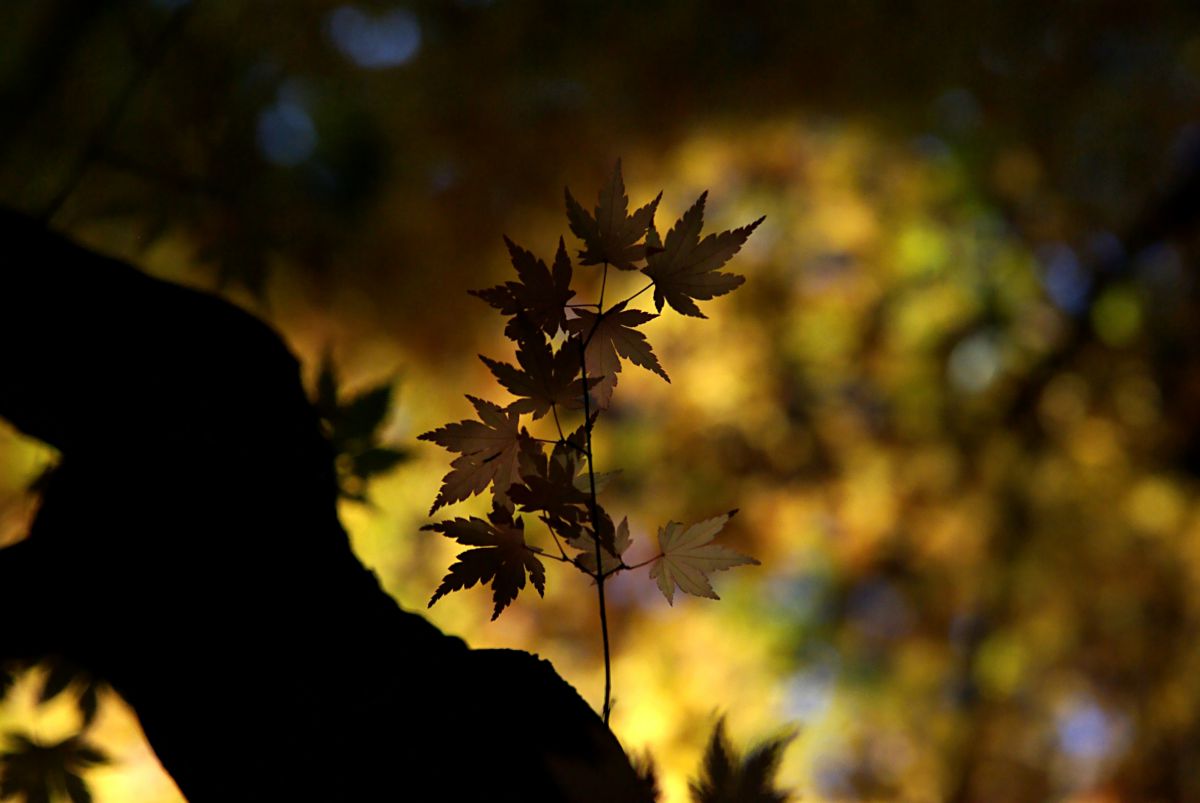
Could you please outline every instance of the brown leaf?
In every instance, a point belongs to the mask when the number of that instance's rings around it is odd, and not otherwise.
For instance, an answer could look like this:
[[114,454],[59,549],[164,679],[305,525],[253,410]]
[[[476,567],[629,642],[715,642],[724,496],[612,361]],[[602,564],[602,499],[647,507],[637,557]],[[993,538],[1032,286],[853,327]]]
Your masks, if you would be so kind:
[[565,306],[576,293],[569,287],[572,277],[572,267],[561,237],[552,271],[541,259],[504,237],[512,262],[520,281],[510,281],[489,289],[470,292],[505,314],[515,316],[506,326],[505,335],[514,341],[523,338],[521,318],[530,326],[541,330],[552,337],[565,325]]
[[585,361],[588,378],[600,377],[592,392],[593,398],[602,410],[609,406],[621,367],[622,357],[659,375],[669,382],[669,377],[663,369],[644,334],[634,328],[657,317],[653,314],[639,310],[626,309],[626,302],[622,302],[601,314],[583,309],[576,310],[577,317],[567,322],[567,328],[586,342]]
[[520,368],[479,355],[481,360],[486,364],[501,384],[511,393],[520,398],[508,408],[519,413],[531,413],[534,419],[542,417],[555,405],[570,407],[579,405],[582,399],[583,384],[580,378],[580,363],[578,355],[578,341],[572,338],[563,342],[556,353],[552,352],[549,344],[540,332],[534,331],[522,341],[516,355]]
[[[601,551],[602,561],[602,573],[606,574],[623,565],[622,556],[631,544],[631,538],[626,517],[616,526],[613,538],[612,551],[603,546]],[[592,575],[596,575],[596,542],[590,531],[585,530],[578,536],[567,540],[568,545],[581,551],[575,558],[575,563]]]
[[648,204],[628,215],[628,201],[618,159],[610,182],[601,190],[594,216],[588,212],[574,199],[569,190],[565,191],[567,213],[571,230],[587,246],[580,253],[581,264],[590,265],[606,263],[622,270],[637,270],[635,263],[646,257],[646,245],[640,243],[653,219],[661,194]]
[[444,477],[442,486],[430,512],[431,514],[444,505],[462,500],[485,489],[490,483],[497,498],[503,500],[510,485],[519,480],[518,464],[522,448],[531,440],[525,432],[519,429],[519,414],[487,401],[468,396],[480,417],[479,421],[468,420],[449,424],[418,436],[422,440],[430,441],[462,454],[451,463],[451,471]]
[[665,243],[661,243],[652,223],[646,240],[652,252],[647,258],[647,265],[641,271],[653,280],[655,304],[660,313],[665,302],[681,314],[705,318],[693,300],[706,300],[728,293],[744,282],[744,276],[717,272],[740,248],[764,218],[760,218],[747,226],[700,239],[707,193],[703,193],[697,201],[667,233]]
[[513,520],[503,508],[495,507],[488,522],[475,517],[457,518],[424,526],[422,530],[439,532],[463,545],[477,547],[459,554],[428,603],[430,607],[448,593],[491,582],[494,603],[493,620],[514,600],[526,582],[526,574],[540,595],[544,595],[545,573],[544,566],[525,542],[523,524],[520,518]]

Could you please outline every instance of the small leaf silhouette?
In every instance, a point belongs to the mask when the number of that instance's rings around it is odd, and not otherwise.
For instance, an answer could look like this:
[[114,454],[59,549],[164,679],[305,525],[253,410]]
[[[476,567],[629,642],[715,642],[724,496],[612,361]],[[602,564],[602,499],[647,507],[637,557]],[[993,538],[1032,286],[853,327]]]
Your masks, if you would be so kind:
[[658,537],[662,556],[653,563],[649,576],[656,579],[659,588],[668,602],[672,605],[675,586],[688,594],[719,600],[708,579],[709,573],[742,565],[757,565],[758,561],[726,547],[711,543],[735,511],[691,525],[685,529],[681,523],[671,522],[659,530]]
[[717,272],[740,248],[764,218],[760,218],[747,226],[700,239],[707,193],[706,191],[666,235],[665,243],[661,243],[652,223],[646,240],[650,250],[646,266],[641,270],[654,281],[654,301],[660,313],[665,302],[681,314],[705,318],[693,300],[707,300],[727,293],[744,283],[744,276]]
[[688,783],[693,803],[784,803],[792,798],[790,794],[775,787],[775,779],[784,750],[794,738],[794,734],[766,741],[758,745],[743,759],[728,741],[724,731],[724,719],[716,724],[705,754],[700,778]]
[[81,773],[86,769],[107,762],[107,757],[98,749],[77,735],[53,744],[44,745],[18,734],[9,734],[7,738],[15,745],[0,755],[0,766],[3,774],[0,780],[0,800],[20,795],[26,803],[50,803],[64,795],[74,803],[91,803],[92,795]]
[[505,500],[508,488],[519,479],[519,462],[523,443],[530,441],[524,430],[519,430],[519,414],[484,400],[468,396],[481,420],[452,423],[418,436],[420,440],[431,441],[462,455],[451,462],[451,471],[444,477],[442,486],[430,512],[431,514],[444,505],[465,499],[484,490],[490,483],[497,498]]
[[661,366],[644,334],[633,328],[658,316],[639,310],[626,309],[627,302],[623,301],[601,314],[583,309],[576,310],[577,317],[567,322],[567,328],[586,342],[585,361],[588,378],[600,378],[592,392],[598,406],[603,409],[609,406],[621,367],[622,357],[657,374],[669,382],[669,377]]
[[552,338],[565,324],[566,303],[576,294],[569,286],[572,278],[572,267],[561,237],[552,271],[542,260],[505,237],[505,241],[520,281],[510,281],[489,289],[469,292],[485,301],[503,314],[515,316],[506,326],[505,335],[511,340],[520,340],[523,336],[520,318]]
[[362,502],[369,502],[363,490],[372,477],[389,471],[407,459],[406,451],[380,445],[378,431],[385,423],[392,404],[394,383],[390,380],[365,390],[344,403],[339,401],[338,380],[331,354],[325,351],[317,379],[314,403],[337,459],[339,496]]
[[496,505],[487,521],[474,517],[468,519],[458,518],[423,526],[423,530],[440,532],[464,545],[478,547],[459,554],[428,603],[430,607],[442,597],[451,592],[491,582],[494,603],[493,620],[513,601],[526,582],[526,573],[540,595],[544,594],[545,568],[525,542],[523,519],[513,519],[507,510]]
[[607,263],[621,270],[637,270],[635,263],[646,257],[646,244],[639,244],[652,222],[661,194],[648,204],[628,215],[628,200],[618,159],[610,182],[601,190],[594,216],[586,210],[574,199],[569,190],[565,191],[567,213],[571,230],[587,246],[580,253],[581,264],[588,265]]
[[[570,407],[579,405],[584,387],[579,376],[578,340],[570,339],[563,342],[555,354],[541,332],[534,331],[531,336],[522,341],[516,354],[520,368],[479,355],[505,389],[519,398],[508,409],[522,413],[530,413],[535,420],[549,412],[554,405]],[[589,379],[589,386],[595,382]]]
[[[616,526],[613,538],[613,551],[611,552],[606,548],[602,548],[601,574],[608,574],[623,565],[622,555],[632,545],[627,518],[623,518],[621,522]],[[585,530],[578,536],[567,540],[568,545],[580,551],[573,561],[591,575],[596,575],[596,549],[595,540],[590,531]]]

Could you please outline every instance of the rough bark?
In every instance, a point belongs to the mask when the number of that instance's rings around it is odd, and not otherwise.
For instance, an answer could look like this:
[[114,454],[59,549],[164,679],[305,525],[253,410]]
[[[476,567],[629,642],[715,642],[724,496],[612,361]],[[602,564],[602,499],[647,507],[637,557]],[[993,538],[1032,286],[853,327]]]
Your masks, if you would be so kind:
[[215,297],[156,280],[50,233],[23,216],[1,213],[4,253],[0,267],[0,415],[63,453],[27,540],[0,552],[0,658],[60,655],[106,679],[135,709],[150,743],[189,801],[378,800],[650,800],[611,732],[548,663],[519,651],[473,650],[392,601],[354,555],[337,517],[333,459],[301,384],[297,361],[270,327]]

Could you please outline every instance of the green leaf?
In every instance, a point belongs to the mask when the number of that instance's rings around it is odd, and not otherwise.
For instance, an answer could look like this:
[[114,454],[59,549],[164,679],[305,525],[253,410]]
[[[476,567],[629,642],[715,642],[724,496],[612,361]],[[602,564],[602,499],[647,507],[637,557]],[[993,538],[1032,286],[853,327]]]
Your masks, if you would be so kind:
[[473,516],[469,519],[458,518],[424,526],[422,530],[439,532],[463,545],[478,547],[459,554],[428,603],[430,607],[446,594],[480,584],[491,583],[494,604],[493,621],[513,601],[526,582],[526,574],[540,595],[544,595],[545,570],[535,553],[525,544],[523,522],[520,518],[514,519],[502,508],[495,506],[488,522]]
[[705,318],[693,300],[707,300],[727,293],[744,283],[744,277],[730,273],[720,273],[719,269],[739,250],[749,236],[765,218],[760,218],[747,226],[700,239],[707,193],[705,191],[667,234],[665,242],[661,244],[652,223],[646,239],[652,250],[642,271],[653,280],[655,305],[660,313],[665,302],[681,314]]
[[635,263],[646,258],[646,245],[640,243],[652,221],[662,193],[648,204],[629,215],[628,202],[618,159],[610,182],[601,190],[594,216],[588,212],[574,199],[569,190],[564,190],[570,230],[584,243],[585,249],[579,253],[582,264],[591,265],[606,263],[620,270],[637,270]]
[[621,367],[622,357],[657,374],[669,382],[669,377],[663,369],[644,334],[633,328],[658,317],[654,314],[638,310],[626,309],[626,302],[622,302],[601,314],[583,309],[576,310],[577,317],[567,322],[568,329],[586,342],[585,363],[589,378],[600,378],[591,392],[599,408],[604,409],[609,406]]
[[685,529],[682,524],[671,522],[659,530],[658,537],[662,555],[652,565],[650,574],[669,603],[673,605],[673,594],[676,587],[688,594],[719,600],[708,579],[708,574],[714,571],[724,570],[740,565],[758,565],[758,561],[728,548],[711,543],[736,511],[696,523]]

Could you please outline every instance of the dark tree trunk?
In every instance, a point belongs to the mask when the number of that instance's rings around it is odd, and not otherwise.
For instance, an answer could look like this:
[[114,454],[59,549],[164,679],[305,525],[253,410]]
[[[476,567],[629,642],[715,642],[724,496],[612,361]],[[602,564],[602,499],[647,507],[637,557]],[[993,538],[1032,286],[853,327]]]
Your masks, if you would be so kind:
[[0,215],[4,249],[0,271],[0,415],[63,452],[28,539],[0,552],[0,657],[60,655],[109,681],[137,712],[152,747],[191,803],[211,801],[522,800],[650,800],[610,731],[548,663],[519,651],[475,651],[395,604],[354,556],[336,514],[336,487],[331,455],[301,384],[297,361],[270,327],[216,297],[161,282],[46,231],[25,217]]

